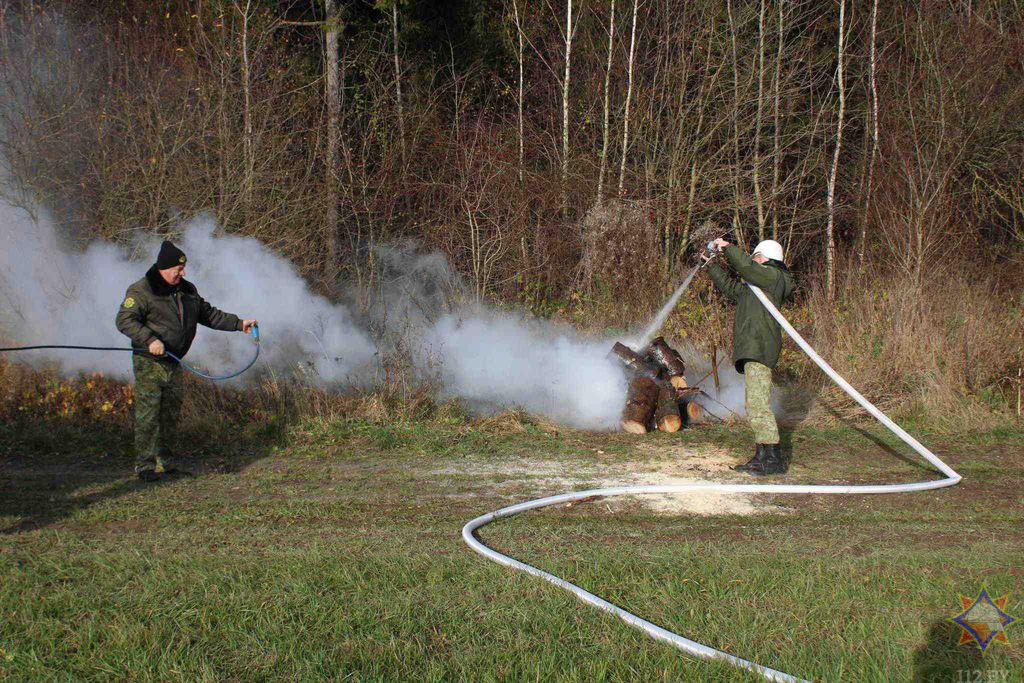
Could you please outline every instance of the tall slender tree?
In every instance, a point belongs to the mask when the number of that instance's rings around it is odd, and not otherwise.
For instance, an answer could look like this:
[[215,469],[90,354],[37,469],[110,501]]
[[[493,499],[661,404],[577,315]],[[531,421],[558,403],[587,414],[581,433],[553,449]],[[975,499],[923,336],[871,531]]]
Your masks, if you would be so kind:
[[753,182],[756,204],[758,224],[758,234],[759,240],[765,240],[765,211],[760,182],[761,150],[761,137],[763,113],[763,98],[765,61],[764,57],[765,41],[765,30],[766,0],[761,0],[760,5],[758,29],[757,99],[754,138],[754,149]]
[[781,69],[783,58],[784,42],[784,10],[785,0],[778,0],[778,29],[774,79],[773,128],[773,170],[771,195],[772,239],[779,240],[779,212],[778,208],[779,200],[779,186],[781,170],[781,122],[780,115]]
[[518,144],[518,173],[520,184],[524,178],[524,33],[517,0],[512,0],[513,13],[516,30],[518,45],[517,55],[518,73],[517,116]]
[[639,0],[634,0],[630,42],[627,71],[627,93],[624,107],[623,136],[618,187],[618,195],[623,196],[625,171],[629,145],[630,109],[633,91],[634,67],[637,21],[639,8]]
[[340,119],[341,112],[340,99],[338,54],[340,22],[337,11],[336,0],[324,0],[325,17],[324,32],[324,62],[326,97],[327,139],[326,162],[327,166],[326,191],[326,241],[327,261],[323,270],[330,279],[336,275],[339,256],[339,217],[338,206]]
[[876,78],[877,17],[878,9],[878,0],[873,0],[871,16],[871,27],[869,57],[869,71],[871,120],[871,149],[867,172],[867,176],[861,222],[861,230],[858,254],[859,268],[862,272],[864,268],[867,234],[867,225],[870,218],[870,214],[873,185],[873,173],[879,145],[878,108],[878,94]]
[[252,0],[246,0],[244,6],[236,4],[236,9],[241,15],[241,46],[242,68],[243,112],[243,156],[244,170],[242,194],[242,203],[246,221],[250,218],[254,182],[255,164],[252,113],[252,88],[249,37],[250,22],[252,14]]
[[603,189],[610,135],[610,88],[615,28],[615,18],[616,0],[611,0],[610,5],[609,19],[607,60],[604,84],[603,111],[602,146],[599,163],[599,172],[596,201],[597,206],[603,202]]
[[562,212],[568,212],[568,173],[570,157],[569,130],[570,94],[572,43],[575,26],[573,16],[573,0],[567,0],[566,22],[564,34],[565,44],[564,75],[562,82],[562,148],[561,171],[562,201]]
[[835,190],[842,144],[842,139],[845,109],[845,88],[844,69],[845,47],[845,12],[846,0],[840,0],[839,29],[837,52],[838,65],[837,70],[837,84],[839,96],[839,105],[837,118],[836,137],[831,169],[828,182],[827,206],[828,214],[826,233],[826,291],[828,300],[833,301],[835,297]]
[[406,166],[406,142],[404,109],[401,84],[401,68],[399,54],[398,11],[399,0],[391,0],[391,24],[393,43],[393,56],[394,72],[399,131],[399,143],[403,173]]

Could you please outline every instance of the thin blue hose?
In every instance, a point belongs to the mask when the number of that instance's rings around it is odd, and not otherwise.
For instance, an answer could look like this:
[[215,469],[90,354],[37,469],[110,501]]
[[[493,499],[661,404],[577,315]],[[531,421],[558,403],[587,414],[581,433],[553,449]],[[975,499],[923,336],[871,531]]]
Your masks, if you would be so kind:
[[[220,381],[228,380],[239,376],[252,367],[259,358],[260,350],[260,339],[258,326],[253,325],[251,333],[255,344],[255,352],[251,360],[242,369],[230,374],[217,376],[206,374],[187,363],[183,359],[168,351],[164,353],[177,362],[186,370],[207,380]],[[147,349],[137,348],[86,346],[74,345],[35,345],[31,346],[11,347],[0,348],[0,352],[23,351],[45,349],[65,349],[103,351],[117,351],[137,353],[145,353]]]

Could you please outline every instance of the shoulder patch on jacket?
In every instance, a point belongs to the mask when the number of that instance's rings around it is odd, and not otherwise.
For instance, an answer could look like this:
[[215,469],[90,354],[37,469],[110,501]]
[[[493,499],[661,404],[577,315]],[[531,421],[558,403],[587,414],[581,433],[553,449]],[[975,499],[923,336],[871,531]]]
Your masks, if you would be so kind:
[[129,296],[124,300],[123,305],[124,308],[131,308],[135,305],[135,301],[133,297]]

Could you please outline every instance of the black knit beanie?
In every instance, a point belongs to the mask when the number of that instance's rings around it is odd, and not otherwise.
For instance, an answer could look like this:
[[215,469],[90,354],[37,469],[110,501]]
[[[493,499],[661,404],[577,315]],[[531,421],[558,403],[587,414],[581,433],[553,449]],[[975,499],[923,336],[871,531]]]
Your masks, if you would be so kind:
[[187,259],[183,251],[170,242],[165,240],[162,244],[157,259],[156,264],[157,270],[165,270],[180,265],[184,265]]

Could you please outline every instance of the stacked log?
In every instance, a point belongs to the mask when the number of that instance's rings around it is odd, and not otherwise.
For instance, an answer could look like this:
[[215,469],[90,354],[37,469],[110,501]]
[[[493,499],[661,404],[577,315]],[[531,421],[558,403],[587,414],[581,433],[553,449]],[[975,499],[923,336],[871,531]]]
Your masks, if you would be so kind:
[[648,353],[653,360],[664,369],[668,376],[670,383],[677,389],[683,389],[687,387],[687,383],[685,379],[685,365],[680,354],[666,343],[663,337],[659,336],[651,342],[648,348]]
[[648,430],[648,426],[654,412],[659,393],[658,383],[648,377],[638,376],[630,381],[627,399],[620,424],[623,430],[635,434],[645,434]]
[[661,431],[668,432],[678,432],[684,425],[680,413],[676,389],[669,383],[663,383],[660,387],[654,417],[655,426]]
[[659,337],[638,353],[622,343],[616,343],[610,353],[622,363],[630,378],[627,398],[620,425],[624,431],[637,434],[644,434],[653,429],[668,432],[675,432],[681,429],[684,423],[681,406],[689,422],[696,422],[703,416],[699,404],[687,400],[695,396],[696,390],[688,387],[684,376],[685,365],[680,354],[666,343],[663,337]]
[[652,361],[642,356],[620,342],[616,342],[612,348],[611,353],[615,355],[631,375],[646,377],[655,381],[659,380],[662,373],[662,369]]

